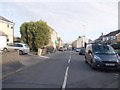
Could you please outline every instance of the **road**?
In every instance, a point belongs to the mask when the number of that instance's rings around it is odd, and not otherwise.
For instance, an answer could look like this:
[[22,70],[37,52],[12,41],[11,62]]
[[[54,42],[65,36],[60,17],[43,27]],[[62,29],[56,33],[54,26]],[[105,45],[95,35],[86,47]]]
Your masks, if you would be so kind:
[[78,55],[78,53],[74,51],[65,51],[67,52],[62,52],[58,53],[53,57],[47,59],[43,61],[25,69],[7,78],[3,81],[3,88],[61,88],[62,90],[69,88],[118,88],[118,79],[119,75],[117,71],[96,70],[92,70],[89,65],[87,65],[84,61],[84,56],[82,55]]

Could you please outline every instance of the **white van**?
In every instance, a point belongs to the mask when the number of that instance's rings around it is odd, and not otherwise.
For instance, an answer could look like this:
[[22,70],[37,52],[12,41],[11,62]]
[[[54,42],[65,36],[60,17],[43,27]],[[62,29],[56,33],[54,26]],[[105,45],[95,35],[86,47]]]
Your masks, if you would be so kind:
[[0,51],[6,50],[7,44],[7,37],[5,36],[0,36]]

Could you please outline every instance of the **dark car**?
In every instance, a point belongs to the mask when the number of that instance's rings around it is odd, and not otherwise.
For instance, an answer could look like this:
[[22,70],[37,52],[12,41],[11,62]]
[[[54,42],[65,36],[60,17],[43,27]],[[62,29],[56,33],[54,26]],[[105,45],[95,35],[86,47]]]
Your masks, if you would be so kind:
[[81,48],[79,52],[79,55],[85,55],[85,48]]
[[113,48],[109,45],[97,44],[88,44],[86,48],[85,55],[85,62],[90,64],[92,68],[98,68],[96,67],[105,68],[113,68],[113,67],[118,69],[120,64],[120,58],[116,53]]

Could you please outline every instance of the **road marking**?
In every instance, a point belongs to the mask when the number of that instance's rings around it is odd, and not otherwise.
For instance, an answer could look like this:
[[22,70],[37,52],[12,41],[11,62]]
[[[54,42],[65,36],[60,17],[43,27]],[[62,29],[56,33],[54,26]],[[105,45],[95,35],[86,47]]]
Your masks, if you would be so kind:
[[71,60],[69,58],[68,62],[69,64]]
[[69,59],[71,59],[71,50],[70,52]]
[[71,55],[68,57],[71,58]]
[[68,65],[65,73],[64,81],[62,86],[62,90],[65,90],[66,85],[67,81],[68,73],[69,67]]

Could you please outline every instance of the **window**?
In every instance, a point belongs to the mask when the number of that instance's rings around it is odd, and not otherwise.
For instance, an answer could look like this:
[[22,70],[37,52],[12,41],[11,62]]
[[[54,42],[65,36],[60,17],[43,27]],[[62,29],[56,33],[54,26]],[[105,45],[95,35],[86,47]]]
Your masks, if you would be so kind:
[[13,26],[11,26],[11,29],[13,29]]
[[24,46],[20,44],[16,45],[19,47],[23,47]]
[[19,44],[15,44],[16,47],[23,47],[23,45]]
[[94,45],[93,48],[94,53],[97,53],[95,54],[99,53],[112,54],[114,53],[115,55],[115,53],[114,49],[110,46],[104,45]]
[[7,42],[9,42],[9,39],[7,39]]
[[8,29],[9,28],[9,24],[7,24]]

